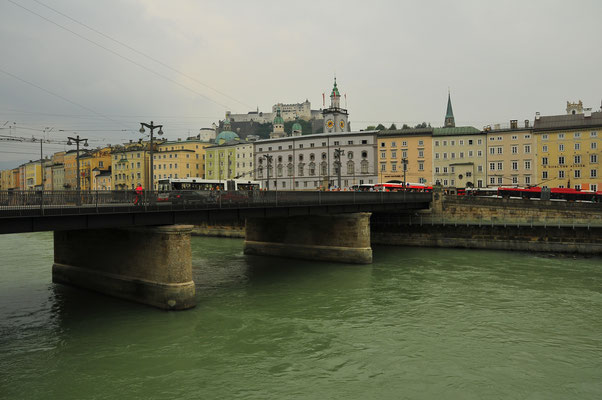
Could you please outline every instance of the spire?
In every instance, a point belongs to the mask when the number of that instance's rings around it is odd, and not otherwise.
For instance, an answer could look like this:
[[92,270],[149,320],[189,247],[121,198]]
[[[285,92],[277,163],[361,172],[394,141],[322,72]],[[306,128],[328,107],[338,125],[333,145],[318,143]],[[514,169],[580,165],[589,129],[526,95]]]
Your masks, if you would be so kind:
[[331,108],[340,108],[340,94],[338,89],[336,79],[336,75],[334,78],[334,83],[332,91],[330,96],[331,100]]
[[448,97],[447,110],[445,118],[444,127],[455,127],[455,118],[454,118],[452,106],[451,101],[451,97],[449,89],[448,90]]

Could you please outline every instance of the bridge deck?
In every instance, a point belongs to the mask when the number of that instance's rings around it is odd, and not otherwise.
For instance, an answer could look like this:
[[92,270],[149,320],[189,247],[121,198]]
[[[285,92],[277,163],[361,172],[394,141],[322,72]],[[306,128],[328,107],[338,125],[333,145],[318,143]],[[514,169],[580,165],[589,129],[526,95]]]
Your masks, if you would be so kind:
[[57,191],[2,191],[0,195],[0,234],[69,229],[90,229],[173,224],[194,224],[209,221],[238,220],[247,217],[266,217],[344,213],[366,211],[387,211],[411,209],[427,209],[432,198],[431,193],[397,192],[339,192],[255,191],[205,192],[191,191],[170,192],[168,197],[162,198],[156,193],[146,193],[136,202],[135,194],[128,191],[99,191],[95,192]]

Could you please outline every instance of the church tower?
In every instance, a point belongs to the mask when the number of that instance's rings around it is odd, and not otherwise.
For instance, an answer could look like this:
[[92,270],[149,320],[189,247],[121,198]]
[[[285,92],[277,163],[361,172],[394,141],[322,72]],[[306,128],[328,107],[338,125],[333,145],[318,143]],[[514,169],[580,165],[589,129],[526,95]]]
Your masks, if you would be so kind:
[[270,138],[277,138],[284,137],[285,135],[284,125],[284,121],[281,115],[281,111],[279,106],[277,112],[277,114],[273,121],[273,131],[270,135]]
[[347,110],[340,107],[341,96],[338,89],[335,76],[334,85],[330,96],[331,102],[330,107],[323,110],[324,126],[324,133],[349,132],[348,119],[348,114]]
[[450,93],[448,91],[448,97],[447,110],[445,118],[444,127],[455,127],[455,120],[452,109]]

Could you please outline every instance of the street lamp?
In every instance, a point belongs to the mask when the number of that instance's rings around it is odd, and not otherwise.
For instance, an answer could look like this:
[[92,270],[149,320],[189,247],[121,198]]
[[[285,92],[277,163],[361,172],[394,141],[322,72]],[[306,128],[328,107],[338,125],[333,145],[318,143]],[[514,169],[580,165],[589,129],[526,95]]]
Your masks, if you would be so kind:
[[337,166],[337,170],[338,188],[340,191],[341,187],[341,166],[342,168],[341,158],[345,153],[343,152],[345,151],[340,148],[338,148],[334,150],[335,161]]
[[71,137],[68,137],[68,140],[67,145],[73,145],[74,141],[76,145],[76,169],[77,173],[76,188],[79,194],[80,188],[81,190],[80,181],[80,171],[79,154],[80,142],[84,142],[83,146],[87,148],[88,144],[87,139],[81,138],[78,134],[75,138]]
[[149,176],[150,182],[150,190],[154,190],[154,180],[153,182],[154,174],[153,151],[153,145],[154,139],[153,132],[154,134],[154,129],[159,128],[158,135],[163,135],[162,125],[154,125],[153,120],[149,124],[142,122],[140,123],[141,127],[139,131],[141,133],[145,133],[145,127],[150,129],[150,178]]
[[404,181],[403,186],[405,192],[407,188],[406,173],[407,169],[408,159],[404,157],[403,159],[402,157],[403,169],[404,177]]
[[262,156],[260,156],[266,159],[267,178],[266,185],[266,190],[269,190],[270,176],[270,170],[273,157],[274,156],[266,154]]

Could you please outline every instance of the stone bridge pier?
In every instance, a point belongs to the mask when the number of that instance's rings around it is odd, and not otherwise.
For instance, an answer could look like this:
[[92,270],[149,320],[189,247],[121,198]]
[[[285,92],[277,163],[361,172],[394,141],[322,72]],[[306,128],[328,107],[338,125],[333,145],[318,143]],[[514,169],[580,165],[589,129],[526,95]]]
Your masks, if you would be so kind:
[[370,243],[370,212],[328,215],[292,216],[284,217],[255,217],[246,219],[246,233],[243,253],[251,255],[265,255],[360,264],[367,264],[372,262],[372,251]]
[[121,298],[168,310],[180,310],[195,307],[195,287],[192,276],[190,234],[193,226],[187,225],[169,225],[163,226],[116,229],[99,229],[54,231],[54,262],[52,270],[53,282],[66,284],[84,288]]

